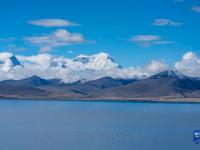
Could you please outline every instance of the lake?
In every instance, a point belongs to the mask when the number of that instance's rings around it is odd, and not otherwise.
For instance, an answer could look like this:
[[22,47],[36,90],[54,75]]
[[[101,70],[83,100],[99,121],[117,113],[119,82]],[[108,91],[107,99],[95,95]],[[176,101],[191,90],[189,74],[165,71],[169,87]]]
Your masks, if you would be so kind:
[[193,131],[200,129],[200,104],[157,103],[135,102],[123,102],[71,101],[40,101],[0,100],[0,149],[3,150],[200,150],[200,144],[193,144]]

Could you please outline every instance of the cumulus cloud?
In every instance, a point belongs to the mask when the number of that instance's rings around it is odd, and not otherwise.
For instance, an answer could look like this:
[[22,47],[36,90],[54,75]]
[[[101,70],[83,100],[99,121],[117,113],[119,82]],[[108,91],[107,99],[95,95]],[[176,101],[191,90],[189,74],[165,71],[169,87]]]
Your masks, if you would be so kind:
[[130,41],[131,41],[136,43],[143,47],[148,47],[153,45],[157,45],[170,44],[174,43],[174,41],[170,41],[164,40],[163,39],[161,36],[155,35],[137,35],[132,37],[131,36]]
[[37,36],[27,37],[26,36],[25,41],[26,41],[32,44],[40,47],[40,51],[43,52],[48,52],[52,50],[52,48],[56,48],[73,44],[79,44],[84,42],[85,40],[82,34],[78,33],[72,33],[64,29],[59,29],[49,34]]
[[181,60],[175,63],[174,68],[180,72],[189,76],[198,77],[200,77],[200,59],[196,54],[192,52],[187,52],[189,53],[184,54]]
[[179,26],[183,25],[183,23],[171,20],[169,19],[162,18],[154,20],[153,25],[156,26]]
[[163,62],[157,61],[153,61],[143,67],[133,67],[123,68],[111,58],[108,54],[102,52],[97,54],[89,56],[90,55],[80,55],[72,59],[67,58],[60,56],[56,56],[48,54],[40,54],[31,56],[27,56],[17,55],[16,57],[10,53],[0,53],[0,80],[11,79],[21,79],[36,75],[46,79],[58,78],[67,83],[74,82],[80,80],[89,81],[87,80],[92,80],[104,77],[122,78],[126,79],[133,78],[143,78],[156,73],[162,71],[168,67]]
[[13,65],[13,64],[10,58],[12,57],[12,54],[7,52],[2,52],[4,53],[0,53],[0,67],[3,72],[8,72],[11,68]]
[[39,26],[48,27],[60,27],[75,26],[79,26],[79,24],[72,22],[67,20],[61,19],[47,18],[49,19],[45,19],[33,20],[27,22],[30,24]]
[[161,72],[168,69],[168,65],[162,61],[152,60],[149,64],[144,67],[144,71],[148,72],[146,73],[157,74],[155,73]]
[[200,6],[193,6],[192,9],[192,11],[199,13],[200,13]]

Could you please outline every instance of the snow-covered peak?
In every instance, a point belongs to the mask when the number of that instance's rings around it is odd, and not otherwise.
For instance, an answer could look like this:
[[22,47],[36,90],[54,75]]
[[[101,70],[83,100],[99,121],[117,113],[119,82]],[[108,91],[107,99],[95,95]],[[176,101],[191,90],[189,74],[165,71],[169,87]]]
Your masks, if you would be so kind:
[[168,70],[168,75],[172,77],[183,78],[187,77],[187,76],[176,70]]
[[74,58],[73,60],[74,62],[78,62],[84,64],[84,68],[85,67],[88,69],[100,70],[103,69],[118,68],[119,66],[114,60],[114,59],[110,57],[107,53],[100,52],[100,53],[93,55],[90,56],[86,55],[80,55]]
[[99,53],[92,56],[96,61],[105,61],[113,63],[116,63],[114,59],[111,57],[109,57],[111,56],[106,53],[102,52]]
[[167,70],[165,71],[164,71],[154,76],[159,77],[170,77],[182,79],[186,77],[188,77],[183,74],[175,70]]
[[84,64],[91,62],[90,61],[90,56],[81,54],[79,55],[72,60],[76,62],[80,62]]
[[89,57],[89,55],[85,55],[81,54],[76,57],[72,60],[77,61],[84,63],[88,63],[95,60],[104,61],[110,60],[111,61],[115,63],[114,59],[110,57],[107,53],[101,52],[99,53],[94,55],[90,55]]

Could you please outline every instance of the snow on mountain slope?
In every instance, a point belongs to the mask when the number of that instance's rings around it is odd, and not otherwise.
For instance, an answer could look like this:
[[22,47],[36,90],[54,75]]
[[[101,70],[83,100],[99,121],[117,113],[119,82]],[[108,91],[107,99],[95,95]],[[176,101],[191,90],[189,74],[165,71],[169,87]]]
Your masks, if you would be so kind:
[[79,62],[81,63],[86,67],[84,68],[97,70],[106,69],[104,70],[114,68],[119,68],[119,65],[115,62],[113,58],[112,58],[107,54],[102,52],[100,53],[99,53],[95,55],[90,56],[86,55],[80,55],[74,58],[73,61],[74,62]]
[[176,78],[180,79],[189,78],[189,76],[187,76],[181,73],[176,70],[168,70],[164,71],[160,73],[153,76],[154,77],[161,77],[172,78]]

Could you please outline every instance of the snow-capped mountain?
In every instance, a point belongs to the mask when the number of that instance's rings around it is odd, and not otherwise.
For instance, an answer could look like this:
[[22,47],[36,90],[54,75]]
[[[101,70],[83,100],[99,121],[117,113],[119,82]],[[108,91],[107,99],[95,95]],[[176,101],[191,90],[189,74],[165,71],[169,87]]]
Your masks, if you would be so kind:
[[91,69],[97,70],[106,69],[115,68],[119,68],[119,64],[116,63],[113,58],[111,58],[108,54],[101,52],[99,53],[91,56],[85,55],[80,55],[74,58],[73,60],[74,62],[78,62],[84,64],[86,68]]
[[164,71],[158,74],[151,76],[154,78],[162,77],[171,78],[176,78],[181,79],[186,78],[190,78],[190,77],[183,74],[175,70],[168,70]]
[[[46,79],[50,79],[57,78],[61,80],[66,83],[70,83],[78,81],[86,81],[95,80],[100,78],[107,77],[126,79],[143,79],[168,69],[167,65],[161,61],[152,60],[149,64],[139,67],[123,67],[119,64],[109,55],[105,53],[101,52],[97,54],[91,55],[79,55],[73,58],[67,58],[63,56],[59,56],[48,54],[41,54],[29,56],[16,55],[16,56],[11,53],[6,52],[4,53],[0,53],[0,80],[13,79],[18,79],[16,80],[27,78],[36,75]],[[175,69],[177,71],[171,70],[164,74],[170,76],[184,77],[184,72],[190,75],[192,73],[197,71],[189,69],[184,69],[184,64],[187,64],[186,68],[191,61],[183,59],[181,63],[181,70],[176,64]]]

